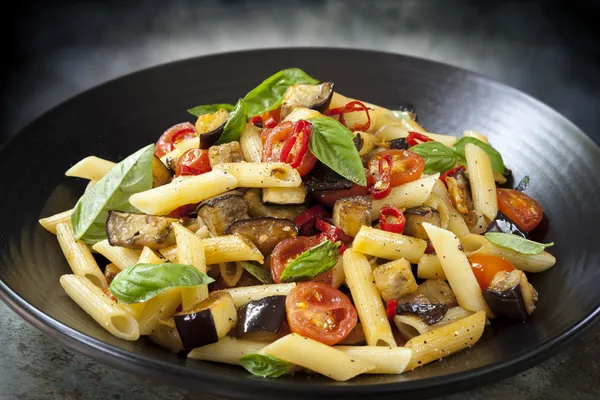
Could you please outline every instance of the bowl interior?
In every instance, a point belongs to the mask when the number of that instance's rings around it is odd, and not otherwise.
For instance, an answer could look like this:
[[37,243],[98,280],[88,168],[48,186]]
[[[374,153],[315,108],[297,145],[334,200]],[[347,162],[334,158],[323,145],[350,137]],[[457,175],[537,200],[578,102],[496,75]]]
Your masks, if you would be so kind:
[[[296,394],[313,389],[323,394],[332,389],[338,394],[359,395],[358,385],[374,394],[373,384],[388,391],[425,388],[453,382],[464,385],[470,371],[498,378],[527,365],[570,335],[597,314],[600,303],[600,252],[594,233],[600,222],[594,199],[600,191],[600,149],[568,121],[544,105],[515,90],[472,73],[436,63],[395,55],[362,51],[318,49],[295,49],[236,53],[193,59],[146,70],[97,87],[63,104],[36,120],[0,151],[0,169],[11,173],[0,184],[0,278],[5,292],[22,308],[27,303],[36,308],[22,311],[36,316],[45,331],[58,336],[54,328],[64,325],[80,333],[79,349],[100,359],[152,376],[157,371],[169,378],[177,374],[185,386],[244,397],[259,389],[267,397],[291,388]],[[340,93],[392,108],[409,103],[415,106],[421,124],[430,131],[458,135],[468,128],[485,133],[513,172],[516,181],[527,174],[532,179],[528,192],[541,203],[547,217],[547,230],[540,238],[557,244],[550,251],[557,256],[558,264],[547,272],[529,277],[539,293],[538,309],[529,323],[495,324],[475,347],[442,361],[400,376],[364,376],[344,384],[302,375],[268,382],[253,378],[242,369],[178,358],[143,340],[132,344],[112,337],[74,304],[64,293],[58,282],[59,275],[71,272],[54,237],[36,224],[38,219],[73,207],[86,183],[63,176],[67,168],[85,156],[93,155],[117,161],[156,139],[168,127],[182,121],[194,121],[185,109],[200,104],[234,102],[267,76],[280,69],[295,66],[320,79],[334,81]],[[214,387],[225,380],[236,381],[235,388]]]

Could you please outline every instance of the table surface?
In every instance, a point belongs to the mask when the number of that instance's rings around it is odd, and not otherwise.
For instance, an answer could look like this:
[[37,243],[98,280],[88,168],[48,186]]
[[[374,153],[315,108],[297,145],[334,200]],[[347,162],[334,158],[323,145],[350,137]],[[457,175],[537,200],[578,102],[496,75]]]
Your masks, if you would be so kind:
[[[27,5],[11,13],[3,27],[9,34],[8,50],[14,55],[3,65],[6,71],[0,79],[4,90],[0,105],[0,143],[33,119],[62,101],[86,89],[113,78],[142,68],[178,59],[224,51],[264,47],[303,46],[332,46],[366,48],[407,54],[449,63],[488,75],[537,97],[572,120],[596,141],[600,142],[599,122],[600,74],[600,48],[594,43],[599,32],[595,17],[600,9],[591,1],[571,2],[567,5],[544,2],[496,2],[488,6],[476,1],[330,1],[312,2],[227,1],[143,3],[126,1],[114,3],[89,2]],[[210,399],[214,397],[188,392],[139,378],[99,364],[51,340],[23,321],[4,305],[0,303],[0,338],[4,344],[0,349],[0,399]],[[448,399],[600,399],[600,328],[596,326],[569,348],[536,367],[500,382],[460,394],[444,397]]]

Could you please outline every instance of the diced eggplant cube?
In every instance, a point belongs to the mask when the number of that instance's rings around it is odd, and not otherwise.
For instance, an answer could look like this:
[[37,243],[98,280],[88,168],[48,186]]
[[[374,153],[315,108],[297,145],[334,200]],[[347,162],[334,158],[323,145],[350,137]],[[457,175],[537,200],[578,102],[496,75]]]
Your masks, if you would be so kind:
[[333,219],[334,225],[338,227],[348,235],[353,237],[357,235],[362,226],[370,226],[371,222],[371,215],[372,201],[370,196],[352,196],[338,199],[335,203],[333,209]]
[[157,187],[162,186],[170,182],[173,176],[171,171],[158,157],[154,156],[153,158],[152,167],[153,187]]
[[417,290],[417,284],[409,262],[405,259],[401,258],[376,267],[373,271],[376,286],[384,300],[396,300],[407,294],[411,293]]
[[321,111],[325,110],[331,100],[334,90],[333,91],[334,84],[331,82],[325,82],[320,84],[299,84],[290,86],[283,95],[281,108],[280,111],[280,116],[282,119],[288,116],[294,109],[301,108],[306,108]]
[[215,197],[200,204],[198,208],[198,215],[208,227],[209,231],[215,235],[222,235],[230,224],[238,220],[249,218],[248,213],[248,207],[242,193],[237,191],[232,191]]
[[300,186],[287,188],[264,188],[262,191],[262,201],[264,204],[287,205],[296,205],[304,203],[307,195],[305,187],[302,183]]
[[143,249],[144,246],[154,249],[159,249],[171,246],[175,244],[175,237],[172,231],[172,223],[180,221],[178,219],[160,216],[113,211],[109,211],[109,215],[106,224],[106,231],[108,240],[111,245],[135,249]]
[[225,231],[226,234],[236,234],[244,236],[255,244],[262,254],[267,254],[271,252],[277,244],[286,238],[297,236],[298,230],[294,222],[288,219],[267,217],[257,218],[239,220],[231,224]]
[[441,220],[439,212],[434,208],[427,206],[420,206],[422,207],[411,208],[404,211],[404,215],[406,219],[406,223],[404,229],[403,234],[422,239],[428,239],[428,235],[422,225],[425,221],[426,222],[439,227],[441,226]]
[[484,298],[491,309],[497,313],[513,319],[525,320],[533,313],[538,297],[538,293],[528,281],[526,275],[521,270],[515,270],[510,272],[505,271],[501,271],[496,274],[490,285],[483,293]]
[[227,163],[232,163],[243,162],[244,159],[239,142],[235,141],[227,143],[210,147],[208,151],[209,160],[211,167],[213,167],[218,164]]
[[238,321],[236,327],[236,335],[239,337],[250,332],[265,331],[277,333],[286,317],[286,308],[285,306],[286,296],[278,295],[265,297],[259,300],[252,301],[244,305],[238,309]]

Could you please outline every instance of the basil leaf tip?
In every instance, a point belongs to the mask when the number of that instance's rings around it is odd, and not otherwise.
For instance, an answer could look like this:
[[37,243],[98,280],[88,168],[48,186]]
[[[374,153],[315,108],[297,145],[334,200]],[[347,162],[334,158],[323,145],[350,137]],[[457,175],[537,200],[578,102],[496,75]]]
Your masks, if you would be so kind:
[[339,244],[326,240],[302,253],[295,259],[289,263],[282,273],[280,279],[281,283],[310,280],[333,268],[337,263],[339,255]]
[[152,264],[146,264],[142,263],[128,268],[120,272],[112,281],[109,290],[115,298],[121,302],[126,303],[137,303],[147,301],[169,288],[176,287],[193,287],[214,282],[214,279],[203,273],[193,266],[189,265],[172,263]]
[[231,112],[234,108],[234,106],[230,104],[225,104],[220,104],[201,105],[187,110],[187,112],[195,116],[199,117],[205,114],[209,114],[217,112],[221,109],[225,109],[226,111]]
[[247,121],[247,107],[245,102],[243,99],[239,99],[234,108],[230,112],[226,123],[223,129],[223,133],[217,141],[216,145],[237,141],[240,139],[241,133]]
[[270,272],[263,268],[254,264],[244,261],[239,262],[243,268],[249,273],[256,278],[263,284],[272,284],[273,282]]
[[256,353],[245,355],[239,359],[239,364],[254,375],[266,378],[277,378],[290,372],[293,367],[293,364],[287,362],[272,356]]
[[553,242],[545,244],[536,242],[517,235],[495,232],[488,232],[483,236],[492,243],[498,246],[514,250],[522,254],[532,255],[541,253],[546,247],[554,246]]
[[424,159],[425,163],[424,173],[427,174],[441,173],[446,171],[453,167],[457,161],[457,157],[452,149],[439,142],[431,141],[433,142],[426,142],[418,144],[409,148],[409,151],[413,152],[419,155]]

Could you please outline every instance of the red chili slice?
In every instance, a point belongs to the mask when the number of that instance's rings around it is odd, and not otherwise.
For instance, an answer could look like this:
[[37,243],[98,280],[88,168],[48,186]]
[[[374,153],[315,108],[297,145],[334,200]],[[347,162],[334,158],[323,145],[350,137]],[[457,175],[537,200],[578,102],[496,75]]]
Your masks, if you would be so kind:
[[[370,189],[371,195],[373,199],[381,199],[386,197],[390,193],[391,189],[391,173],[393,162],[391,155],[385,155],[379,159],[379,175],[380,177]],[[386,169],[385,164],[388,164]]]
[[[366,105],[359,101],[351,101],[344,106],[328,110],[323,114],[328,116],[335,115],[339,115],[339,122],[346,126],[354,131],[365,131],[369,129],[371,121],[371,118],[369,113],[369,109]],[[367,118],[367,122],[364,124],[358,124],[351,128],[346,125],[344,117],[344,114],[359,111],[365,111]]]
[[407,137],[407,145],[411,147],[421,143],[434,141],[434,140],[423,134],[416,132],[409,132],[408,136]]
[[450,169],[442,174],[439,179],[445,184],[446,184],[446,178],[448,177],[452,177],[456,176],[457,173],[462,170],[462,171],[466,171],[466,167],[464,166],[458,166],[458,167]]
[[[401,234],[405,226],[406,220],[402,212],[397,207],[385,205],[380,211],[379,217],[381,229],[385,231],[390,232]],[[396,221],[392,222],[387,222],[391,217]]]

